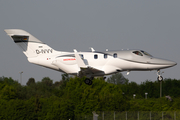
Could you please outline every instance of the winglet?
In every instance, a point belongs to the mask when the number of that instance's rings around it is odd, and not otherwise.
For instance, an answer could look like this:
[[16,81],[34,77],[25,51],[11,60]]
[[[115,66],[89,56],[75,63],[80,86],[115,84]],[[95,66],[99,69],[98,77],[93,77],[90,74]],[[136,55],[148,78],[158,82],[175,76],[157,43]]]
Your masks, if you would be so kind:
[[75,56],[77,63],[80,68],[83,67],[81,68],[86,68],[87,67],[84,62],[83,60],[77,52],[75,52]]

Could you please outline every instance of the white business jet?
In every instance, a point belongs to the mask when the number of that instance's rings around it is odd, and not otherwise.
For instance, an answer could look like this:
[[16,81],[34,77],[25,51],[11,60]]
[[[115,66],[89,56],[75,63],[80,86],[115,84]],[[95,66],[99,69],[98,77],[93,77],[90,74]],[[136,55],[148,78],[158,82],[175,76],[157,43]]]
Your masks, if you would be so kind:
[[5,31],[20,48],[22,49],[24,54],[26,55],[29,62],[32,63],[55,70],[80,77],[86,76],[86,79],[84,81],[86,84],[91,85],[92,81],[95,76],[103,76],[113,74],[118,72],[127,71],[127,75],[131,71],[146,71],[157,70],[158,80],[160,81],[164,79],[161,75],[160,69],[168,68],[176,65],[177,63],[172,61],[156,58],[151,55],[148,53],[142,50],[129,50],[113,51],[109,51],[107,50],[103,52],[96,51],[92,47],[90,52],[78,52],[78,51],[74,49],[74,52],[71,52],[57,51],[53,49],[36,38],[29,33],[23,30],[19,29],[6,29]]

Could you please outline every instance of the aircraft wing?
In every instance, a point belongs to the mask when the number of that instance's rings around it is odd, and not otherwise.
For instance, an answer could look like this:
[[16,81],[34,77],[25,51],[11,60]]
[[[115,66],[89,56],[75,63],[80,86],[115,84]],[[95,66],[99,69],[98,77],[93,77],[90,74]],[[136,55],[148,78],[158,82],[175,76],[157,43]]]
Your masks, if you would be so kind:
[[83,74],[88,75],[88,74],[92,75],[97,73],[104,72],[104,71],[97,69],[89,66],[86,68],[81,67],[81,71],[79,71]]

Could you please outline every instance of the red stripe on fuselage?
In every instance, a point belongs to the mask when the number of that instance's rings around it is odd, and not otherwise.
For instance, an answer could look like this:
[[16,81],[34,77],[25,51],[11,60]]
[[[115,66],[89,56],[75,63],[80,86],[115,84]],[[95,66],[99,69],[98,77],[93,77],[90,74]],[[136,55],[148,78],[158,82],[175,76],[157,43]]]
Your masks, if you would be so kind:
[[77,59],[74,58],[66,58],[68,59],[63,59],[63,61],[72,61]]

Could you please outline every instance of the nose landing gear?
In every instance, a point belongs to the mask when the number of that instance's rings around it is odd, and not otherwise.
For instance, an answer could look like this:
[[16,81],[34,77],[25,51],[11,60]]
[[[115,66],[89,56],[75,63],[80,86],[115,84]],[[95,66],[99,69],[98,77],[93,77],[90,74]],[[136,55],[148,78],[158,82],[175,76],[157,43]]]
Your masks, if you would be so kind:
[[160,83],[163,79],[162,74],[163,73],[165,72],[160,72],[160,70],[157,70],[157,75],[158,75],[157,79]]

